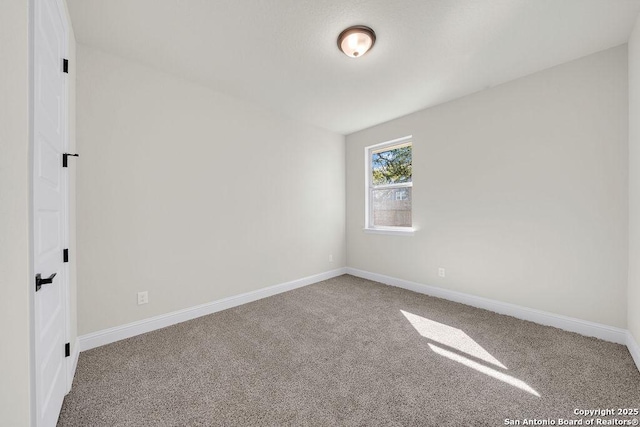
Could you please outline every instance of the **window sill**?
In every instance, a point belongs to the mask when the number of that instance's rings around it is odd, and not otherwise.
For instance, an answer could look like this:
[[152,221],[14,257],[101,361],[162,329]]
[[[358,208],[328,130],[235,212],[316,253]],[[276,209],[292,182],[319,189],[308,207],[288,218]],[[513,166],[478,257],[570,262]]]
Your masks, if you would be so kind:
[[391,235],[406,236],[413,236],[416,229],[409,227],[398,228],[386,227],[378,227],[376,228],[363,228],[364,233],[377,234]]

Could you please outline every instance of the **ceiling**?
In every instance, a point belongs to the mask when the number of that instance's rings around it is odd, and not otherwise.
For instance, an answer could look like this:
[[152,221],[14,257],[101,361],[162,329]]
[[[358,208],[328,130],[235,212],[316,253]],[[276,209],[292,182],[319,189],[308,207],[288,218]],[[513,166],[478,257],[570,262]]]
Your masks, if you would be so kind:
[[[626,42],[640,8],[639,0],[67,0],[78,42],[166,71],[299,120],[342,134],[346,134],[475,92],[522,76]],[[336,38],[343,29],[354,24],[368,25],[376,31],[377,40],[373,49],[360,59],[350,59],[337,49]]]

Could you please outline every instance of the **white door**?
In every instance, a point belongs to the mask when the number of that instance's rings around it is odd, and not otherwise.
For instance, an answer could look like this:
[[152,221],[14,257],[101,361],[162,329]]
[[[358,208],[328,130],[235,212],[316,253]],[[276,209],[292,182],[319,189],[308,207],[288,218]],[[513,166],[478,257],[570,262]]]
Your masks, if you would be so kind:
[[40,427],[56,425],[67,387],[65,355],[67,304],[67,273],[63,259],[63,252],[68,238],[67,211],[67,169],[62,167],[62,155],[67,147],[67,113],[66,78],[63,72],[63,60],[66,56],[67,42],[67,27],[65,11],[57,0],[34,0],[33,28],[34,54],[33,67],[34,79],[33,102],[33,139],[34,143],[33,160],[33,191],[34,215],[33,245],[35,274],[52,281],[38,288],[34,279],[34,321],[35,337],[36,425]]

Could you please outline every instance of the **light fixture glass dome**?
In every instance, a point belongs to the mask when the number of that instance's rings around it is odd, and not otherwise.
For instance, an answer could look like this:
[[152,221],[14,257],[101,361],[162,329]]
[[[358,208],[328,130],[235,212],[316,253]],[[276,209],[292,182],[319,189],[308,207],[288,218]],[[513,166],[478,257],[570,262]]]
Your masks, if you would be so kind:
[[370,28],[365,26],[352,26],[341,32],[337,40],[339,48],[348,56],[354,58],[359,57],[363,55],[372,48],[375,42],[376,38],[374,31]]

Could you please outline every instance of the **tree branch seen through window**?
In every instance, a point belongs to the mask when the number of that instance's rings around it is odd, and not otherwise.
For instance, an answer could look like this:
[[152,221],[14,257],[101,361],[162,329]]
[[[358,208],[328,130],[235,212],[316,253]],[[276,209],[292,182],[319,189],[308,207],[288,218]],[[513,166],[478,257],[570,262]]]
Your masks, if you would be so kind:
[[412,178],[412,154],[411,145],[372,154],[372,171],[373,185],[381,185],[398,183],[411,182]]

